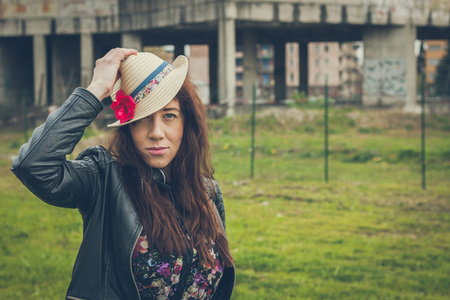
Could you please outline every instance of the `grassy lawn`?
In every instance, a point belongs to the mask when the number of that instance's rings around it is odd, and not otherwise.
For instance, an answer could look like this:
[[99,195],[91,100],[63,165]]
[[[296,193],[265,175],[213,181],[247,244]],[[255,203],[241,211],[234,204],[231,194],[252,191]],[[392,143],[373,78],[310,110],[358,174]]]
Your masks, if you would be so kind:
[[[450,119],[445,117],[428,117],[427,122],[427,190],[421,190],[419,116],[332,108],[330,119],[330,145],[329,184],[324,183],[323,142],[323,117],[320,111],[292,109],[258,113],[256,135],[255,177],[250,180],[250,124],[248,115],[211,121],[211,140],[216,177],[221,185],[226,207],[228,236],[237,267],[237,280],[233,299],[448,299],[450,287]],[[39,201],[21,185],[9,170],[12,155],[17,154],[24,134],[2,132],[0,150],[0,195],[1,213],[0,299],[63,299],[82,234],[81,220],[77,211],[51,207]]]

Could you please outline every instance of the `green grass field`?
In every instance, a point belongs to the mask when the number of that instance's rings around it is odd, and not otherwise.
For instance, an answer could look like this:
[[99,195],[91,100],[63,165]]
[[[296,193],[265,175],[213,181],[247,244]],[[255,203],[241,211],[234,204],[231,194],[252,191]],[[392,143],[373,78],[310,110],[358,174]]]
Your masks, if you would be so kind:
[[[329,183],[324,183],[323,117],[322,112],[302,107],[258,112],[254,177],[250,180],[250,119],[248,115],[211,121],[211,140],[216,177],[221,185],[226,207],[228,236],[237,267],[237,279],[233,299],[447,299],[450,292],[450,121],[448,117],[427,117],[427,190],[421,190],[420,141],[420,116],[398,114],[385,111],[374,112],[349,109],[331,109],[330,136]],[[7,133],[2,130],[0,150],[1,251],[0,262],[0,299],[62,299],[69,282],[73,263],[82,235],[81,219],[76,211],[51,207],[41,202],[23,187],[9,170],[11,159],[23,141],[23,133]],[[95,136],[91,129],[86,136]]]

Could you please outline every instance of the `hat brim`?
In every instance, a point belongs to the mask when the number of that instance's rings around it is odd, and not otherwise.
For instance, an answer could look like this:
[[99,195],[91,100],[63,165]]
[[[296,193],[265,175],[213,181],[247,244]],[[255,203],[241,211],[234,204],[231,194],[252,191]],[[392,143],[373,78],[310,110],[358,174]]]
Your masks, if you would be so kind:
[[[107,127],[117,127],[124,126],[149,116],[163,108],[174,99],[184,82],[188,71],[188,61],[185,56],[179,55],[172,64],[174,68],[170,72],[167,76],[164,77],[154,90],[153,90],[136,105],[133,118],[126,122],[121,123],[117,121],[111,124],[107,125]],[[120,77],[113,89],[112,97],[114,97],[121,85]]]

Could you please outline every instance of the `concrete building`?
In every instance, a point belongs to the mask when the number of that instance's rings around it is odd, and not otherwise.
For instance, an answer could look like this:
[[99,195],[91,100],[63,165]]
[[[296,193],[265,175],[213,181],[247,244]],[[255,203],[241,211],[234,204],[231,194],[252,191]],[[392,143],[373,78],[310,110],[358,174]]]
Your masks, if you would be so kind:
[[[257,71],[257,88],[258,98],[268,101],[273,100],[273,90],[274,82],[273,67],[274,63],[273,50],[271,45],[262,45],[256,44],[256,54],[257,58],[255,67]],[[189,45],[189,54],[186,54],[189,60],[190,66],[189,75],[191,79],[195,81],[198,85],[203,86],[210,83],[208,70],[209,62],[209,53],[207,45]],[[235,55],[236,85],[236,102],[251,101],[251,95],[249,99],[244,99],[243,91],[244,83],[244,73],[243,58],[244,54],[242,50],[242,45],[237,45]],[[291,71],[295,74],[290,76],[298,76],[298,71],[296,67]],[[297,89],[298,83],[294,85]],[[296,61],[298,65],[298,57]]]
[[[251,84],[256,83],[256,90],[257,98],[267,101],[274,101],[274,53],[272,45],[267,45],[255,44],[256,52],[256,59],[253,65],[247,66],[247,68],[254,68],[256,72],[254,80]],[[249,92],[245,95],[244,89],[246,76],[243,63],[244,61],[244,53],[241,45],[237,45],[236,54],[236,100],[239,101],[250,102],[252,99],[252,93]]]
[[[324,97],[325,80],[328,80],[329,96],[333,98],[339,98],[344,101],[353,101],[360,98],[362,93],[362,67],[358,62],[356,55],[356,49],[362,44],[358,42],[341,43],[330,42],[326,43],[309,43],[308,72],[309,83],[308,88],[309,96]],[[257,98],[266,101],[274,101],[274,65],[273,46],[256,44],[257,60]],[[209,84],[208,67],[208,45],[189,45],[190,77],[201,86]],[[298,43],[286,43],[286,94],[288,98],[296,91],[301,90],[300,83],[299,48]],[[244,79],[243,54],[241,45],[237,45],[236,52],[236,102],[249,101],[252,99],[244,99],[243,94]]]
[[287,95],[288,97],[296,91],[300,89],[300,72],[299,47],[299,43],[286,43],[286,81]]
[[75,86],[86,86],[90,81],[95,61],[113,47],[122,46],[141,50],[146,46],[174,45],[174,55],[183,54],[185,45],[208,44],[210,89],[210,102],[225,104],[227,116],[233,114],[236,97],[236,45],[242,45],[243,86],[242,91],[243,99],[251,99],[252,85],[257,76],[257,45],[273,45],[273,87],[275,100],[286,99],[286,43],[299,43],[299,78],[301,90],[308,86],[308,43],[331,41],[337,42],[364,41],[364,63],[363,104],[368,105],[378,104],[380,100],[387,104],[415,105],[416,83],[416,59],[414,53],[414,40],[419,39],[447,39],[450,26],[450,5],[448,0],[387,1],[371,0],[281,0],[277,1],[267,0],[131,0],[127,1],[111,0],[36,0],[32,1],[0,0],[0,111],[11,111],[18,103],[9,99],[27,99],[36,106],[61,103]]
[[348,43],[339,43],[339,81],[337,101],[359,103],[362,101],[362,65],[357,55],[357,50],[362,46],[362,42],[352,42]]
[[437,73],[437,68],[442,58],[444,58],[448,51],[449,46],[447,40],[427,40],[423,43],[425,43],[425,69],[427,89],[429,96],[435,96],[435,81]]
[[[342,43],[332,42],[325,42],[321,43],[308,43],[308,95],[315,97],[324,97],[325,82],[327,81],[329,97],[346,102],[360,100],[362,95],[362,64],[358,61],[356,50],[361,46],[362,42],[346,42]],[[289,96],[296,90],[300,90],[299,57],[299,48],[297,43],[287,43],[286,55],[287,59],[286,64],[286,83],[288,91]]]
[[308,61],[309,67],[309,94],[315,96],[319,96],[323,97],[325,84],[328,83],[328,92],[331,98],[336,98],[338,94],[339,78],[339,44],[335,42],[331,43],[326,42],[324,43],[310,43],[308,46],[309,50],[308,51],[309,57]]

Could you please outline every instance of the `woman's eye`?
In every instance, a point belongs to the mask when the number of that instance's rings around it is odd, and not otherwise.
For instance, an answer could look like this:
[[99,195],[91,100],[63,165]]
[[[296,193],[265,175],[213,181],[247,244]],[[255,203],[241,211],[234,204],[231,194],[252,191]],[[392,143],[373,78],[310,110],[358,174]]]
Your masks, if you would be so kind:
[[164,118],[168,119],[172,119],[176,118],[176,115],[171,113],[169,113],[165,115]]

